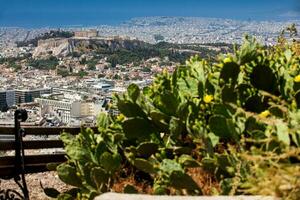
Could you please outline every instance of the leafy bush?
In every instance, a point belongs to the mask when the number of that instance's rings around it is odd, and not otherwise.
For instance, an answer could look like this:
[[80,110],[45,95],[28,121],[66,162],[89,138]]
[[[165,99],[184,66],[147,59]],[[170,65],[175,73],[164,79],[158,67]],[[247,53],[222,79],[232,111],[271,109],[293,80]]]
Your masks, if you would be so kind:
[[39,35],[33,39],[21,41],[17,41],[16,43],[18,47],[27,46],[32,45],[36,47],[37,45],[38,47],[38,41],[40,40],[44,40],[52,38],[59,38],[57,37],[65,38],[69,38],[74,36],[74,34],[73,32],[58,30],[59,31],[53,30],[49,31],[51,32],[47,32]]
[[44,70],[51,70],[56,69],[56,67],[59,63],[57,58],[52,56],[46,59],[31,59],[29,60],[28,65],[33,67],[37,69]]
[[62,77],[66,77],[70,75],[69,71],[65,69],[57,69],[57,75],[61,75]]
[[[75,136],[65,133],[61,136],[69,160],[56,168],[61,180],[77,188],[77,197],[81,199],[91,199],[96,195],[110,190],[114,183],[118,181],[124,168],[143,175],[140,179],[147,180],[154,194],[187,194],[196,195],[217,193],[226,195],[251,194],[271,195],[293,199],[300,199],[300,133],[299,129],[300,115],[300,59],[289,47],[283,48],[264,49],[252,38],[246,37],[244,44],[232,54],[220,56],[218,62],[212,64],[196,56],[187,61],[185,65],[179,66],[173,74],[165,72],[155,78],[152,85],[141,90],[135,85],[130,85],[125,94],[115,96],[115,108],[121,112],[119,116],[100,115],[98,120],[99,134],[88,129]],[[191,168],[201,168],[217,182],[208,193],[203,191],[203,186],[199,185],[193,174],[189,173]],[[136,188],[131,185],[124,188],[125,192],[137,192]],[[70,193],[59,194],[59,199],[72,198]]]

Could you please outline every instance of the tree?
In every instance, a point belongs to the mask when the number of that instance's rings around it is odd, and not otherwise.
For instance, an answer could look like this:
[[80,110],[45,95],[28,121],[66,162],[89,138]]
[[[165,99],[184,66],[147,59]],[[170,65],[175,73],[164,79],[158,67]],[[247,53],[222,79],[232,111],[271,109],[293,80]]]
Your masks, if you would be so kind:
[[116,74],[112,77],[114,78],[112,79],[119,80],[121,79],[120,75]]
[[164,40],[164,36],[163,36],[160,34],[155,34],[154,37],[155,41],[159,42],[157,41],[163,41]]
[[298,35],[297,29],[295,23],[292,24],[286,28],[286,31],[289,32],[290,37],[294,37]]
[[70,75],[68,71],[67,70],[59,69],[57,70],[57,74],[62,76],[63,77],[69,76]]
[[77,75],[81,78],[82,78],[87,75],[89,74],[81,69],[78,73]]

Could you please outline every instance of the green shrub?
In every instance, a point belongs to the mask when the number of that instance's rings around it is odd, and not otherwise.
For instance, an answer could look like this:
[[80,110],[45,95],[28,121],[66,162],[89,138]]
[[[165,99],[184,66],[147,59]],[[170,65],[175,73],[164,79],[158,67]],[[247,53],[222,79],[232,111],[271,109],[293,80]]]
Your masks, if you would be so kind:
[[44,70],[51,70],[56,69],[56,65],[57,67],[59,63],[57,58],[52,56],[46,59],[30,59],[28,63],[28,65],[33,67],[37,69]]
[[300,66],[300,59],[288,46],[285,50],[275,48],[269,49],[262,48],[253,38],[246,37],[244,44],[232,54],[218,57],[218,63],[209,63],[196,56],[187,61],[185,65],[179,66],[173,74],[164,72],[155,78],[152,85],[141,90],[135,85],[130,85],[125,94],[115,96],[115,108],[119,110],[121,114],[116,117],[101,114],[98,121],[99,134],[95,134],[90,130],[82,130],[78,136],[72,136],[66,133],[61,136],[68,156],[68,161],[57,168],[58,174],[63,181],[78,188],[77,198],[91,199],[96,195],[111,190],[112,186],[121,173],[120,169],[124,167],[148,174],[153,182],[149,182],[155,194],[183,194],[200,195],[204,193],[189,172],[189,168],[201,168],[211,175],[221,187],[212,189],[212,191],[227,195],[250,194],[272,195],[294,199],[300,199],[299,165],[300,157],[300,133],[299,129],[300,115]]

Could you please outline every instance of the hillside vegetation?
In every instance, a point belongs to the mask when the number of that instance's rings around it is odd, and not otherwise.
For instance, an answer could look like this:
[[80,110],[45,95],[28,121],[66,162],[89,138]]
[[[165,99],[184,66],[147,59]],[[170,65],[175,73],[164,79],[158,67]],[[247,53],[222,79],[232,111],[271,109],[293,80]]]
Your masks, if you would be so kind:
[[123,65],[134,63],[139,64],[146,60],[154,57],[158,57],[163,59],[166,58],[170,61],[183,64],[187,59],[196,54],[200,55],[205,58],[214,58],[218,53],[223,52],[223,53],[229,51],[233,49],[231,45],[219,44],[219,51],[208,47],[216,47],[212,45],[204,46],[200,44],[186,45],[188,44],[174,44],[163,42],[158,43],[153,45],[154,44],[143,43],[139,41],[142,44],[134,46],[129,43],[136,43],[136,41],[127,41],[128,45],[125,45],[125,47],[111,47],[106,44],[102,44],[96,43],[85,48],[81,49],[78,48],[74,51],[77,52],[70,55],[77,57],[81,55],[86,53],[90,53],[94,55],[95,59],[104,58],[106,57],[108,61],[114,65],[118,64]]
[[215,64],[194,56],[172,74],[165,72],[157,76],[152,85],[141,90],[137,85],[130,85],[124,95],[115,95],[114,107],[121,112],[117,117],[101,113],[98,119],[99,134],[84,128],[79,135],[75,136],[65,133],[61,135],[68,158],[67,162],[59,165],[56,169],[61,180],[76,188],[66,193],[60,193],[54,189],[45,188],[46,194],[59,199],[90,199],[99,194],[112,190],[117,192],[183,195],[270,195],[287,199],[300,199],[300,59],[291,45],[266,49],[261,46],[252,37],[246,37],[243,45],[233,53],[219,56]]
[[20,41],[16,42],[16,43],[18,47],[29,46],[31,45],[37,47],[38,45],[38,41],[40,40],[44,40],[52,38],[69,38],[74,36],[74,34],[73,32],[65,31],[57,30],[59,31],[52,30],[51,31],[44,33],[32,39],[24,41]]

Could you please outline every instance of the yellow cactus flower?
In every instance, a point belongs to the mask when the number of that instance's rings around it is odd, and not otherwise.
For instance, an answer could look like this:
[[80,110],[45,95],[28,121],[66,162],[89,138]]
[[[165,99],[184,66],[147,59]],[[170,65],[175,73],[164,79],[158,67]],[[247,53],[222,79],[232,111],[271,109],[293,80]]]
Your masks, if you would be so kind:
[[223,61],[224,63],[228,63],[232,62],[232,59],[230,57],[226,57]]
[[212,102],[214,98],[213,99],[213,95],[205,95],[203,101],[204,99],[204,102],[208,104]]
[[300,75],[297,75],[294,79],[294,81],[298,83],[299,81],[300,83]]
[[214,65],[218,67],[221,68],[225,65],[223,63],[219,63],[219,64]]
[[117,120],[122,121],[126,118],[125,117],[122,113],[117,116]]
[[262,112],[259,114],[259,117],[263,118],[267,118],[271,113],[268,111],[270,110],[266,110]]

